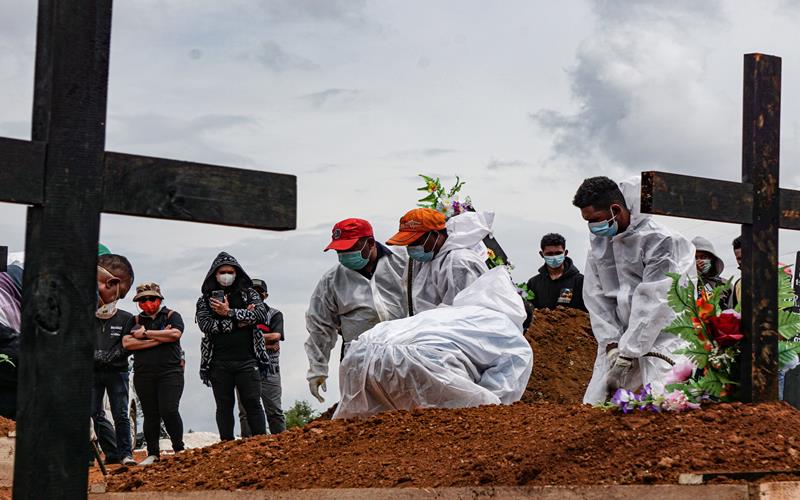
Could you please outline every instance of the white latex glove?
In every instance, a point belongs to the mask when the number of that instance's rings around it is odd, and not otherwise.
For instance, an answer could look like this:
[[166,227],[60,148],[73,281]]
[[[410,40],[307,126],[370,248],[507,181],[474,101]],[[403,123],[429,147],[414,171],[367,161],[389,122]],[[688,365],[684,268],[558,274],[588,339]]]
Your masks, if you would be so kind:
[[325,401],[324,397],[320,395],[319,391],[320,387],[324,393],[327,391],[326,381],[327,377],[325,376],[317,376],[309,379],[309,388],[312,395],[321,403]]
[[633,360],[623,357],[617,355],[607,375],[607,389],[608,397],[613,396],[617,389],[623,386],[623,383],[633,364]]
[[606,354],[607,362],[610,367],[613,366],[619,354],[619,349],[615,347],[609,350],[608,350]]

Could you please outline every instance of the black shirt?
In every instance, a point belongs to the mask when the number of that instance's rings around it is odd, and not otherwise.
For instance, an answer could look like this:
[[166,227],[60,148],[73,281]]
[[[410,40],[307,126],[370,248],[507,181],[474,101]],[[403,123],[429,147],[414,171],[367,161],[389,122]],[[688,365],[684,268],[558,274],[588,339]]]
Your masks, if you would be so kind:
[[[174,370],[181,370],[182,350],[179,341],[162,343],[154,347],[134,351],[134,373],[162,373]],[[134,319],[147,330],[165,330],[168,325],[183,332],[185,327],[181,316],[178,312],[162,307],[153,319],[142,312]]]
[[212,335],[213,349],[213,356],[214,360],[227,361],[242,361],[255,359],[253,330],[256,326],[251,324],[240,327],[235,327],[233,331],[229,333],[220,333]]
[[95,318],[96,329],[95,352],[95,369],[124,372],[128,371],[128,357],[130,353],[124,350],[121,343],[122,337],[130,333],[133,323],[133,315],[123,310],[118,309],[114,316],[108,319]]

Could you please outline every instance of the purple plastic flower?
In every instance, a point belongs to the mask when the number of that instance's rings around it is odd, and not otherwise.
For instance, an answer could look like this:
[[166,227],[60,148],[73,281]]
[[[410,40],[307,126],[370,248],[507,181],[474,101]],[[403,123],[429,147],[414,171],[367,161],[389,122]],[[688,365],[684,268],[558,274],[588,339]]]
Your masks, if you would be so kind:
[[631,405],[631,403],[635,403],[637,397],[633,393],[623,388],[619,388],[614,394],[611,399],[611,403],[619,407],[624,413],[628,413],[631,409],[630,405],[631,407],[636,405]]

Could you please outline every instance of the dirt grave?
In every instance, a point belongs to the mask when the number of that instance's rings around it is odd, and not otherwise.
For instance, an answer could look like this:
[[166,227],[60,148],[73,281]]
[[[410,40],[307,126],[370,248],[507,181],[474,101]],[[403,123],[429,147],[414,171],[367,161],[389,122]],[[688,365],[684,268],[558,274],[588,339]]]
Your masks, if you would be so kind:
[[[722,404],[683,414],[657,414],[643,411],[628,415],[612,413],[579,404],[591,373],[596,347],[585,312],[561,309],[540,312],[526,335],[535,352],[534,371],[522,402],[509,406],[490,406],[455,410],[433,409],[389,412],[358,420],[320,420],[276,436],[262,436],[185,452],[145,468],[119,468],[109,477],[109,491],[153,491],[397,487],[434,487],[542,485],[583,485],[677,483],[680,472],[776,470],[785,471],[800,469],[800,437],[794,430],[800,427],[800,412],[786,404]],[[798,477],[788,473],[783,479]]]

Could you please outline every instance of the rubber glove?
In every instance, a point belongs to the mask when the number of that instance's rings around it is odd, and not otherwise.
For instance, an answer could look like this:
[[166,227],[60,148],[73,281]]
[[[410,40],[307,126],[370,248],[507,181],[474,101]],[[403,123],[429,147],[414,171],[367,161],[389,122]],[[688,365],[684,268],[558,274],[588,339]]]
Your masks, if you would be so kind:
[[623,383],[631,369],[633,364],[633,359],[628,358],[617,355],[607,375],[607,391],[608,397],[613,396],[617,389],[623,386]]
[[320,387],[324,393],[327,391],[326,381],[327,377],[325,376],[317,376],[309,379],[309,388],[312,395],[321,403],[325,401],[324,397],[320,395],[319,391]]

